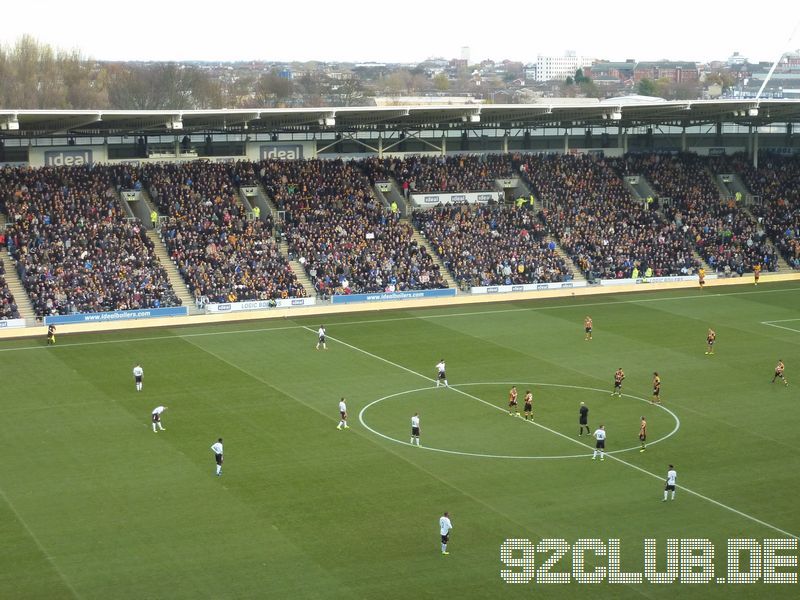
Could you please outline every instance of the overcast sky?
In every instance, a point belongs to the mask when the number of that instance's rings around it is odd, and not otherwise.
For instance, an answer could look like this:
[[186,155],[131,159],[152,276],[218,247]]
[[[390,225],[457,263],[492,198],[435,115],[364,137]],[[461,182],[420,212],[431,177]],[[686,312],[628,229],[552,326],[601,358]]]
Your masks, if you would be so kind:
[[612,60],[724,60],[736,50],[753,61],[774,61],[781,52],[800,48],[797,25],[800,20],[800,1],[739,2],[694,0],[578,2],[523,0],[494,3],[444,0],[345,0],[322,2],[315,0],[236,0],[210,2],[206,0],[136,0],[131,2],[110,0],[13,0],[5,9],[0,30],[0,41],[7,46],[26,33],[58,48],[81,50],[88,57],[104,60],[237,60],[393,62],[418,62],[430,57],[458,58],[467,46],[471,63],[486,59],[534,62],[537,54],[562,55],[567,49],[585,57]]

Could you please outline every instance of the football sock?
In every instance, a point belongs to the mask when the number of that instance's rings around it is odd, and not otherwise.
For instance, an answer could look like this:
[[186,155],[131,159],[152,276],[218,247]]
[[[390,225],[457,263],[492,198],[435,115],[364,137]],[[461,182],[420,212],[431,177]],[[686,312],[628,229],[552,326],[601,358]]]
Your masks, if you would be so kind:
[[671,495],[671,499],[674,500],[675,498],[675,492],[673,491]]
[[668,493],[665,489],[663,496],[663,500],[666,501],[668,497]]

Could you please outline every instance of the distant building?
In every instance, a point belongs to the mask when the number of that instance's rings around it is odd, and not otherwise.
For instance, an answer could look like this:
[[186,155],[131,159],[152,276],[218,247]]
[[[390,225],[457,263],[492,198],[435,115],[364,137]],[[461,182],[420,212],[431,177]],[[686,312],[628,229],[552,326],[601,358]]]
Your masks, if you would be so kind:
[[573,77],[577,69],[591,66],[591,62],[581,57],[579,57],[573,52],[568,52],[561,56],[550,56],[538,55],[537,58],[535,80],[542,82],[557,80],[563,80],[569,77]]
[[591,77],[596,83],[600,80],[608,81],[615,80],[622,82],[628,81],[633,79],[636,62],[630,59],[623,62],[598,61],[593,63],[591,67]]
[[663,61],[661,62],[640,62],[636,64],[634,71],[634,81],[637,83],[643,79],[655,80],[662,79],[666,79],[673,83],[686,83],[699,81],[699,70],[697,64],[692,62],[679,62]]
[[748,62],[748,59],[737,51],[732,54],[727,60],[727,66],[737,66],[742,65]]

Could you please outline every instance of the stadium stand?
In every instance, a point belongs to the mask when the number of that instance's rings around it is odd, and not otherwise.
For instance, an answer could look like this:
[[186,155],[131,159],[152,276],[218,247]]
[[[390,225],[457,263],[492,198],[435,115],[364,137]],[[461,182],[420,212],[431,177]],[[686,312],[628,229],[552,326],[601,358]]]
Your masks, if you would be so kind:
[[9,289],[5,279],[5,267],[4,262],[0,259],[0,319],[20,319],[20,314],[13,295]]
[[769,154],[762,156],[758,168],[753,167],[752,162],[743,154],[739,153],[731,156],[712,158],[712,167],[716,173],[735,172],[739,174],[747,188],[758,201],[750,206],[750,211],[758,218],[759,223],[774,242],[778,250],[792,269],[800,269],[800,188],[797,183],[800,179],[800,157]]
[[513,167],[511,156],[497,154],[452,156],[409,156],[402,159],[394,157],[380,159],[374,158],[361,160],[360,164],[372,181],[390,178],[394,178],[406,196],[413,193],[444,192],[462,193],[495,190],[495,179],[513,176]]
[[171,306],[179,304],[164,271],[155,258],[152,245],[139,222],[126,220],[116,197],[109,170],[84,166],[77,167],[47,167],[39,169],[9,168],[0,172],[0,193],[3,197],[10,222],[6,232],[8,248],[37,316]]
[[448,205],[428,209],[414,210],[412,217],[414,224],[437,251],[461,287],[504,285],[568,281],[573,277],[566,263],[555,253],[555,244],[546,241],[544,228],[530,209],[496,205],[477,206],[463,205]]
[[273,223],[269,214],[262,220],[249,220],[236,195],[236,185],[256,178],[251,164],[243,163],[225,164],[199,162],[176,164],[161,163],[144,165],[142,173],[144,182],[161,213],[169,217],[161,230],[161,236],[174,262],[193,294],[210,302],[228,302],[303,297],[306,293],[272,238]]
[[719,190],[712,180],[708,159],[694,154],[682,153],[678,154],[630,154],[614,161],[623,175],[644,175],[662,198],[671,198],[669,205],[663,207],[664,213],[671,222],[688,235],[705,261],[719,274],[730,276],[752,272],[754,263],[760,262],[766,271],[774,271],[778,268],[775,253],[768,245],[765,232],[759,228],[746,212],[739,209],[733,200],[721,198]]
[[699,265],[685,236],[675,225],[665,222],[658,213],[632,197],[625,188],[621,179],[606,159],[585,155],[529,155],[517,158],[521,176],[530,186],[543,205],[539,213],[548,230],[556,237],[574,262],[590,278],[628,278],[649,273],[654,276],[691,274]]
[[301,263],[314,284],[317,294],[324,297],[334,294],[363,293],[448,287],[431,256],[413,240],[413,227],[380,205],[371,191],[368,180],[352,163],[339,160],[315,160],[291,161],[261,161],[259,171],[265,189],[280,211],[285,213],[283,233],[286,237],[290,255]]

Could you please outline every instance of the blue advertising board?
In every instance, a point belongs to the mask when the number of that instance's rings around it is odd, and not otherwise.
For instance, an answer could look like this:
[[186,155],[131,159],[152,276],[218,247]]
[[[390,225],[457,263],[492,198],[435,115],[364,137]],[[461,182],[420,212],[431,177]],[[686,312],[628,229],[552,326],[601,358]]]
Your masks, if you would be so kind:
[[110,322],[120,320],[127,320],[149,318],[179,316],[184,316],[188,315],[188,308],[184,306],[180,307],[173,307],[130,310],[93,313],[82,313],[67,315],[46,316],[44,319],[44,325],[57,324],[93,323]]
[[344,304],[364,302],[379,302],[397,300],[429,298],[440,297],[454,297],[456,294],[456,288],[448,288],[446,289],[420,290],[393,292],[382,292],[366,294],[335,295],[331,297],[332,304]]

